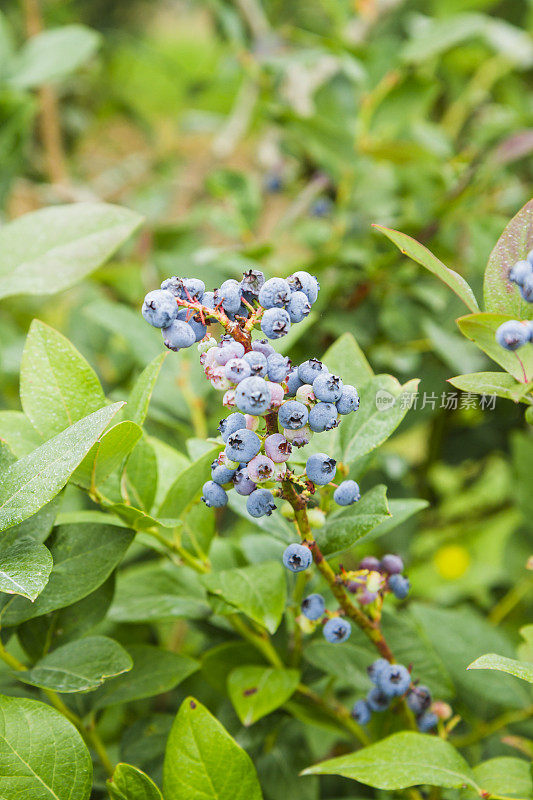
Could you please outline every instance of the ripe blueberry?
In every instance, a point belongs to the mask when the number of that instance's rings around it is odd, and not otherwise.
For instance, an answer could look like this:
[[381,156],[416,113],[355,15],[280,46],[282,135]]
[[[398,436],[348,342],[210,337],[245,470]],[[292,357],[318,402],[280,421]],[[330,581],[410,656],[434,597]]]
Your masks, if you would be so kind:
[[225,506],[229,500],[226,492],[219,484],[212,480],[205,482],[202,488],[202,501],[209,507],[214,507],[216,508]]
[[398,599],[402,600],[406,598],[410,589],[410,583],[407,577],[400,574],[394,574],[390,576],[388,583],[389,588]]
[[246,463],[256,456],[261,447],[261,441],[258,435],[253,431],[246,429],[241,429],[229,435],[226,445],[226,455],[230,460],[242,463]]
[[318,485],[325,485],[331,481],[335,475],[336,469],[336,461],[323,453],[315,453],[308,458],[306,464],[306,472],[309,480]]
[[331,617],[325,624],[323,628],[323,634],[326,640],[331,643],[341,643],[345,641],[350,637],[351,631],[351,626],[349,621],[342,617]]
[[289,314],[284,308],[270,308],[265,311],[260,324],[262,332],[270,339],[276,339],[285,336],[288,332],[291,326],[291,322]]
[[358,724],[363,725],[367,725],[371,718],[371,710],[368,704],[365,700],[358,700],[354,705],[352,709],[351,716]]
[[345,480],[335,489],[333,497],[334,501],[339,505],[343,506],[347,506],[359,501],[361,495],[358,484],[352,480]]
[[146,295],[142,308],[142,314],[146,321],[155,327],[162,328],[168,327],[176,318],[178,313],[178,309],[175,298],[169,291],[163,290],[154,290]]
[[315,621],[324,615],[325,607],[325,601],[322,595],[315,593],[304,598],[301,604],[301,609],[304,616],[310,620]]
[[280,425],[287,429],[297,430],[303,427],[308,422],[309,412],[305,405],[295,400],[288,400],[279,407],[278,417]]
[[308,547],[295,543],[288,546],[283,553],[283,562],[284,566],[293,572],[299,572],[308,568],[312,561],[312,554]]
[[245,379],[238,384],[235,395],[235,401],[237,406],[242,412],[253,415],[261,415],[269,409],[271,402],[271,396],[269,386],[265,380],[261,378],[251,376]]
[[246,505],[248,513],[253,517],[258,518],[263,516],[272,514],[276,507],[272,493],[267,489],[261,488],[256,489],[248,496]]

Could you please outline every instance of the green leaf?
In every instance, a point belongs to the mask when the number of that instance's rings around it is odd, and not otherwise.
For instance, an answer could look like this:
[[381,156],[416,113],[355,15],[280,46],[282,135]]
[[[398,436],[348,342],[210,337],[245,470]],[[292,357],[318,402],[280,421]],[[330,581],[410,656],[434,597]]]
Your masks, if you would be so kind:
[[485,271],[484,288],[484,298],[487,311],[508,315],[511,318],[521,320],[529,318],[531,310],[530,304],[521,298],[519,288],[509,281],[509,274],[512,267],[517,261],[525,259],[527,254],[533,247],[533,200],[530,200],[507,225],[497,242],[491,254]]
[[62,499],[61,495],[58,495],[33,515],[19,524],[11,527],[4,532],[2,536],[2,541],[7,547],[7,544],[26,537],[30,537],[36,541],[41,543],[46,540],[52,529],[60,507]]
[[462,316],[456,321],[462,332],[492,359],[501,366],[517,380],[526,383],[533,380],[533,349],[527,346],[518,352],[505,350],[495,339],[496,329],[504,322],[511,318],[502,314],[484,313]]
[[87,416],[14,463],[3,473],[0,485],[0,530],[4,530],[30,517],[59,493],[75,469],[105,429],[122,404],[116,403]]
[[285,609],[286,593],[286,579],[284,570],[280,562],[262,562],[262,563],[241,568],[230,569],[207,575],[203,578],[204,585],[211,594],[221,598],[229,605],[242,612],[251,619],[262,625],[272,634],[277,630]]
[[123,492],[123,498],[142,510],[149,512],[153,505],[157,489],[158,476],[156,455],[154,449],[144,436],[136,444],[128,457],[124,474],[126,482],[126,493]]
[[383,521],[368,534],[362,537],[359,541],[373,541],[381,536],[390,532],[414,515],[428,507],[429,503],[425,500],[417,498],[399,498],[395,499],[387,498],[387,502],[390,515],[386,517]]
[[168,691],[172,689],[199,669],[199,664],[192,659],[151,645],[140,644],[128,646],[127,649],[133,661],[133,668],[125,674],[109,680],[91,696],[95,710],[119,703],[123,703],[154,696]]
[[451,744],[438,737],[411,732],[397,733],[354,753],[325,761],[303,771],[303,775],[324,775],[331,774],[343,776],[375,788],[394,790],[415,786],[428,785],[449,788],[459,788],[466,784],[477,788],[472,771],[467,763]]
[[476,670],[485,669],[501,671],[522,679],[533,684],[533,664],[521,662],[517,660],[502,656],[493,653],[489,653],[479,657],[467,666],[467,670],[478,669]]
[[2,793],[3,800],[19,800],[23,798],[35,800],[88,800],[92,784],[92,764],[88,749],[76,729],[62,714],[42,703],[30,699],[2,696],[0,698],[0,753]]
[[304,648],[304,656],[306,661],[327,674],[335,676],[343,686],[347,686],[351,689],[366,693],[370,687],[367,668],[375,659],[375,655],[371,649],[349,641],[335,651],[335,657],[333,658],[330,644],[323,640],[314,640]]
[[42,592],[48,581],[53,565],[52,557],[49,550],[42,544],[30,537],[14,540],[6,535],[0,542],[0,592],[22,595],[32,601]]
[[124,418],[132,421],[141,426],[144,422],[147,415],[150,399],[163,363],[168,353],[164,352],[156,356],[144,370],[138,378],[129,396],[127,405],[124,411]]
[[14,59],[9,83],[19,89],[31,89],[39,87],[46,83],[58,81],[73,72],[92,57],[100,44],[101,36],[95,31],[81,25],[65,25],[59,28],[47,30],[28,39]]
[[133,449],[142,436],[142,430],[136,423],[126,420],[119,423],[108,430],[92,447],[78,467],[73,475],[73,481],[83,487],[93,489],[104,481],[113,471],[119,467],[127,456]]
[[45,656],[29,670],[17,674],[18,679],[27,684],[63,693],[84,692],[94,690],[107,679],[121,674],[131,669],[133,665],[132,659],[119,643],[105,636],[94,636],[76,640],[56,649]]
[[221,445],[211,448],[199,458],[189,465],[179,474],[170,488],[156,516],[165,520],[178,520],[187,507],[199,496],[202,486],[209,478],[211,464],[221,450]]
[[16,457],[19,458],[26,455],[41,445],[42,439],[24,413],[20,411],[0,411],[0,439],[4,440]]
[[518,382],[513,376],[503,372],[482,372],[462,375],[448,379],[448,382],[457,388],[466,392],[489,396],[494,395],[517,402],[529,391],[533,390],[533,384],[526,384]]
[[106,405],[106,399],[100,383],[95,373],[88,363],[73,345],[61,334],[35,318],[31,324],[24,348],[21,364],[20,387],[21,402],[24,412],[35,428],[45,440],[50,438],[84,417]]
[[163,776],[163,793],[171,800],[262,800],[261,789],[251,759],[202,704],[189,696],[182,704],[174,722],[168,741],[165,756]]
[[522,759],[510,757],[495,757],[475,766],[473,770],[476,782],[481,786],[486,796],[504,795],[506,797],[531,798],[533,794],[533,787],[530,762]]
[[316,531],[316,537],[323,555],[330,555],[347,550],[355,544],[390,516],[386,493],[386,486],[378,485],[362,495],[361,500],[343,511],[328,516],[325,526]]
[[239,718],[244,725],[248,726],[265,716],[284,704],[297,689],[301,677],[297,670],[289,669],[279,669],[257,666],[243,666],[233,670],[228,677],[227,686],[230,698]]
[[378,375],[367,382],[360,392],[361,404],[357,411],[344,419],[338,430],[343,462],[349,463],[373,450],[384,442],[400,424],[410,407],[419,383],[417,379],[410,381],[403,386],[391,375]]
[[153,781],[143,772],[137,768],[128,764],[120,763],[115,768],[112,776],[107,782],[107,787],[111,800],[163,800],[163,796]]
[[139,215],[127,209],[103,203],[74,203],[70,205],[50,207],[26,214],[4,225],[0,230],[0,297],[28,294],[35,295],[53,294],[73,286],[110,258],[117,249],[136,229],[143,220]]
[[164,346],[160,331],[147,324],[137,310],[108,301],[100,300],[91,303],[84,308],[83,313],[105,330],[116,336],[120,336],[125,342],[136,363],[144,369],[147,363],[160,355]]
[[379,230],[386,236],[399,248],[402,253],[426,268],[452,289],[452,290],[465,304],[473,312],[479,311],[479,306],[472,290],[468,283],[461,275],[447,267],[423,245],[408,235],[374,223],[373,227]]
[[322,359],[331,373],[340,375],[344,383],[355,385],[358,389],[373,377],[374,373],[364,354],[352,333],[346,331],[332,344],[324,354]]
[[34,603],[19,597],[6,600],[0,610],[0,615],[3,625],[16,625],[24,621],[72,604],[85,597],[96,589],[105,581],[122,558],[132,541],[134,532],[126,528],[109,525],[86,523],[84,524],[62,525],[57,527],[48,543],[54,562],[48,583]]

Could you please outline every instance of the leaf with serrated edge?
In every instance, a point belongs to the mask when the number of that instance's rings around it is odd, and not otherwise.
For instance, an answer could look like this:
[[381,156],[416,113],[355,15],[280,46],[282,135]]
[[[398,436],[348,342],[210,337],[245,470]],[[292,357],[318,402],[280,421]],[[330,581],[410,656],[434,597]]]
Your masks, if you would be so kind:
[[485,669],[501,671],[522,679],[533,684],[533,664],[520,661],[492,653],[481,656],[467,666],[467,670],[478,669]]
[[235,668],[229,675],[227,681],[228,692],[233,705],[242,723],[248,726],[270,713],[285,703],[297,689],[300,678],[299,671],[291,669],[281,669],[249,665]]

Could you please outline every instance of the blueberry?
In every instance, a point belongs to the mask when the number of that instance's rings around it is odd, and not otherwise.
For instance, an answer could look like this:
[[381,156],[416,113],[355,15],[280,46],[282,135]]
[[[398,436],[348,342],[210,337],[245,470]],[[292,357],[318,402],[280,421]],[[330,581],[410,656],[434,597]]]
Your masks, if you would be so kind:
[[323,634],[326,640],[331,643],[341,643],[345,641],[350,637],[351,631],[351,626],[349,621],[342,617],[333,617],[326,622],[323,628]]
[[353,386],[344,384],[340,398],[337,400],[336,405],[338,413],[342,415],[346,415],[358,409],[360,401],[357,390]]
[[335,403],[341,398],[343,389],[343,383],[340,377],[326,372],[322,372],[317,376],[313,382],[313,391],[317,400],[323,401],[329,403]]
[[169,292],[175,297],[182,299],[187,299],[184,290],[184,279],[180,277],[176,276],[171,277],[166,279],[161,283],[161,289]]
[[263,483],[273,479],[275,475],[275,463],[267,456],[262,454],[258,454],[250,460],[247,466],[248,473],[251,480],[256,483]]
[[292,450],[292,446],[282,434],[278,433],[269,435],[264,442],[264,449],[266,454],[273,462],[278,463],[286,462],[289,458]]
[[410,583],[407,577],[400,574],[394,574],[390,576],[388,583],[389,588],[398,599],[402,600],[406,598],[410,589]]
[[371,710],[368,704],[365,700],[358,700],[354,705],[352,709],[351,716],[358,724],[363,725],[367,725],[371,718]]
[[376,685],[367,693],[366,701],[369,707],[372,711],[379,712],[386,710],[388,707],[390,702],[388,696],[383,693]]
[[320,197],[314,201],[309,210],[309,214],[314,217],[319,217],[319,218],[328,216],[330,213],[333,205],[331,199],[327,197]]
[[283,189],[283,180],[281,176],[275,173],[271,173],[266,175],[264,179],[263,184],[265,191],[269,193],[280,193]]
[[400,664],[389,664],[377,673],[376,680],[376,685],[387,697],[399,696],[403,695],[409,688],[411,680],[410,674],[406,667]]
[[202,501],[209,507],[214,507],[216,508],[225,506],[229,500],[226,492],[219,484],[212,480],[205,482],[202,488]]
[[381,562],[374,556],[366,556],[360,561],[359,565],[359,569],[365,569],[371,571],[379,571]]
[[309,548],[301,544],[294,543],[288,546],[283,553],[283,565],[293,572],[299,572],[308,568],[312,561],[312,555]]
[[305,294],[311,305],[315,303],[317,299],[320,286],[316,277],[307,272],[302,270],[296,272],[287,279],[292,292],[301,292]]
[[337,426],[338,422],[338,416],[336,407],[333,403],[323,402],[318,402],[309,412],[309,426],[313,432],[323,432],[331,429]]
[[170,350],[177,351],[183,348],[187,348],[194,344],[196,340],[195,334],[191,326],[186,322],[175,319],[169,326],[162,329],[162,333],[165,346]]
[[438,717],[432,712],[428,711],[420,715],[417,719],[417,725],[420,731],[424,733],[428,732],[437,726],[438,722]]
[[263,516],[272,514],[276,507],[272,493],[268,489],[262,488],[257,488],[248,497],[246,507],[249,514],[253,517],[258,518]]
[[299,377],[299,367],[293,367],[288,374],[286,384],[287,382],[287,396],[294,397],[297,391],[303,384]]
[[224,464],[220,464],[216,458],[211,465],[211,472],[212,480],[219,485],[223,485],[232,481],[236,471],[235,469],[231,469]]
[[249,377],[251,374],[251,368],[248,362],[241,358],[232,358],[225,364],[225,376],[233,383],[238,384],[245,378]]
[[203,300],[203,296],[205,292],[205,284],[202,280],[195,278],[188,278],[183,280],[184,294],[185,299],[187,299],[187,292],[193,301],[201,302]]
[[515,263],[510,272],[509,278],[511,282],[515,283],[519,286],[521,286],[528,275],[529,276],[533,271],[533,264],[528,260],[522,260]]
[[262,271],[250,269],[245,272],[241,281],[241,287],[243,295],[250,301],[257,298],[260,290],[265,282],[265,277]]
[[373,684],[377,685],[378,676],[383,670],[389,666],[389,661],[383,658],[379,658],[370,665],[367,669],[367,673],[369,677]]
[[347,506],[359,501],[361,495],[358,484],[352,480],[345,480],[339,484],[339,485],[335,490],[333,496],[334,501],[339,505],[343,506]]
[[269,386],[271,398],[271,408],[279,408],[283,401],[285,396],[284,388],[281,384],[270,381]]
[[529,251],[526,257],[526,260],[529,261],[533,266],[533,249]]
[[195,341],[198,342],[202,340],[206,336],[207,330],[207,326],[193,316],[193,317],[189,319],[188,323],[192,329],[195,336]]
[[520,292],[523,299],[531,304],[533,301],[533,269],[532,273],[525,278],[520,288]]
[[267,359],[263,353],[254,351],[251,351],[244,354],[243,359],[246,361],[250,368],[250,375],[263,378],[267,377]]
[[404,567],[403,561],[401,557],[397,555],[393,554],[387,554],[381,559],[380,566],[382,570],[390,575],[401,573]]
[[252,344],[252,350],[254,351],[263,353],[267,359],[271,354],[276,353],[274,349],[266,339],[262,339],[260,340],[255,340]]
[[308,405],[315,402],[316,399],[314,395],[312,385],[308,384],[303,384],[297,389],[296,394],[296,399],[305,404]]
[[311,440],[313,433],[307,425],[297,430],[294,430],[286,428],[283,429],[283,435],[294,447],[299,448],[308,444]]
[[[524,345],[531,340],[531,331],[529,327],[526,323],[514,320],[505,322],[499,326],[496,332],[496,339],[501,346],[508,350],[514,351]],[[533,293],[532,300],[533,302]]]
[[327,372],[327,369],[320,360],[312,358],[300,365],[298,369],[298,376],[302,384],[306,383],[308,384],[312,384],[318,375],[323,372]]
[[215,295],[213,291],[206,291],[202,297],[202,305],[206,308],[210,310],[215,310]]
[[431,704],[431,693],[427,686],[419,685],[410,690],[406,698],[409,708],[418,716],[427,710]]
[[248,472],[246,467],[242,467],[236,471],[233,480],[235,490],[239,495],[246,496],[250,495],[257,488],[255,483],[249,478]]
[[258,435],[254,432],[247,429],[242,429],[233,433],[228,437],[226,447],[226,454],[229,459],[242,463],[246,463],[256,456],[261,447],[261,441]]
[[305,293],[300,291],[292,293],[289,301],[286,307],[286,309],[289,315],[291,323],[298,323],[303,321],[309,314],[311,310],[311,305]]
[[280,406],[278,414],[278,419],[281,426],[288,429],[297,430],[303,427],[307,424],[309,413],[305,405],[295,400],[288,400]]
[[308,458],[306,464],[306,472],[309,480],[318,485],[325,485],[331,481],[335,475],[337,461],[323,453],[315,453]]
[[225,312],[237,313],[241,306],[241,301],[242,291],[240,283],[232,278],[224,282],[215,292],[215,300],[217,304],[221,304]]
[[284,279],[276,277],[268,280],[264,283],[260,289],[258,297],[259,303],[264,309],[282,308],[290,301],[290,287],[288,282]]
[[217,348],[218,351],[215,356],[215,361],[218,365],[225,366],[229,360],[236,358],[242,358],[244,355],[244,347],[241,343],[234,341],[229,342],[221,342],[221,346]]
[[285,336],[288,332],[291,326],[290,316],[286,310],[282,308],[270,308],[264,312],[263,316],[260,323],[262,332],[270,339],[277,339]]
[[240,382],[237,387],[235,395],[235,401],[238,408],[245,413],[253,415],[260,415],[264,413],[269,409],[271,402],[271,396],[268,384],[264,379],[256,377],[249,377]]
[[246,428],[246,419],[243,413],[235,412],[224,419],[220,421],[218,428],[224,442],[227,442],[229,436],[236,431]]
[[325,601],[322,595],[315,593],[304,598],[301,604],[301,609],[304,616],[310,620],[315,621],[323,616],[325,609]]
[[142,308],[142,314],[145,320],[155,327],[160,328],[166,328],[176,319],[178,312],[178,308],[175,298],[171,292],[159,289],[149,292],[145,297]]
[[267,357],[267,373],[270,380],[279,383],[286,380],[288,374],[290,369],[290,360],[281,354],[274,352]]

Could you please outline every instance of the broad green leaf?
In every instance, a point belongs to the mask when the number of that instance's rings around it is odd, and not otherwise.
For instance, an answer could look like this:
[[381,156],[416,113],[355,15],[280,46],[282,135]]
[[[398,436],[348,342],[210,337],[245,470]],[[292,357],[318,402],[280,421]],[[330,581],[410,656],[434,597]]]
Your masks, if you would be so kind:
[[4,440],[16,457],[21,458],[37,448],[42,444],[42,437],[40,436],[24,413],[20,411],[0,411],[0,439]]
[[523,759],[503,756],[492,758],[474,767],[473,771],[476,781],[486,794],[492,796],[503,795],[507,797],[519,798],[522,800],[533,797],[533,788],[531,766],[529,762]]
[[144,436],[137,443],[131,452],[127,460],[124,475],[126,484],[123,488],[123,498],[142,510],[149,512],[153,505],[157,489],[158,477],[156,455],[154,449]]
[[199,458],[187,467],[179,474],[170,488],[157,514],[158,519],[177,520],[191,503],[200,495],[202,485],[210,478],[210,465],[220,452],[221,446],[211,448]]
[[524,641],[518,646],[517,653],[521,661],[533,662],[533,624],[529,624],[521,627],[519,631]]
[[452,745],[439,737],[410,732],[400,732],[351,754],[328,760],[304,770],[302,774],[326,775],[331,774],[343,776],[375,788],[394,790],[415,786],[428,785],[449,788],[459,788],[466,784],[477,789],[472,770],[464,759]]
[[304,656],[306,661],[326,674],[335,676],[343,687],[348,685],[351,689],[366,693],[370,687],[367,668],[375,659],[375,654],[370,647],[354,644],[351,640],[343,644],[342,648],[337,648],[333,659],[330,644],[321,638],[313,641],[304,648]]
[[429,503],[425,500],[417,498],[399,498],[395,499],[387,498],[388,508],[391,516],[387,516],[383,521],[368,534],[362,537],[359,541],[372,541],[388,533],[414,515],[428,507]]
[[34,603],[19,597],[6,600],[0,610],[0,617],[3,625],[15,625],[24,621],[72,604],[92,593],[105,581],[122,558],[132,541],[134,534],[130,529],[109,525],[85,523],[87,524],[61,525],[56,529],[47,543],[51,551],[54,563],[48,583]]
[[505,372],[481,372],[471,374],[461,375],[448,379],[448,382],[457,388],[465,392],[473,393],[490,396],[494,395],[518,402],[529,391],[533,391],[533,384],[526,384],[518,382],[513,376]]
[[8,541],[6,535],[0,542],[0,592],[21,595],[32,601],[41,593],[46,585],[53,566],[53,561],[49,550],[42,544],[29,537]]
[[495,334],[498,327],[511,317],[502,314],[488,313],[482,313],[460,317],[456,322],[465,336],[474,341],[479,348],[514,377],[518,381],[527,383],[533,379],[533,348],[527,346],[518,351],[509,351],[505,349],[496,341]]
[[521,320],[529,318],[531,311],[531,305],[521,298],[519,287],[509,281],[510,270],[517,261],[525,259],[527,254],[533,247],[533,200],[530,200],[507,225],[497,242],[491,254],[485,271],[484,288],[484,298],[487,311],[507,315],[511,318]]
[[224,695],[227,691],[227,680],[229,675],[235,668],[235,664],[244,664],[265,666],[265,660],[256,648],[242,639],[227,642],[210,648],[202,655],[201,666],[202,675],[212,687]]
[[349,463],[373,450],[385,441],[399,425],[413,403],[419,382],[416,378],[402,386],[396,379],[389,375],[378,375],[368,381],[363,387],[360,393],[361,401],[360,408],[352,414],[344,418],[338,430],[342,461]]
[[59,28],[47,30],[29,38],[14,59],[9,83],[20,89],[31,89],[39,87],[46,83],[58,81],[73,72],[92,57],[99,45],[101,36],[95,31],[82,25],[65,25]]
[[299,671],[292,669],[280,669],[257,666],[244,666],[235,668],[230,674],[227,681],[227,687],[230,698],[239,718],[244,725],[248,726],[265,716],[284,704],[297,689],[300,679]]
[[289,544],[294,538],[294,525],[290,523],[280,514],[279,510],[259,518],[251,518],[246,509],[246,504],[247,498],[234,492],[230,492],[228,506],[237,514],[251,524],[264,531],[280,541]]
[[104,300],[98,300],[85,307],[83,313],[111,334],[119,336],[123,338],[136,363],[144,369],[146,365],[160,355],[164,346],[160,331],[147,324],[138,311],[128,307]]
[[428,59],[432,58],[461,43],[475,36],[481,35],[485,30],[487,18],[481,14],[471,13],[455,14],[443,19],[433,19],[425,18],[419,21],[419,25],[414,27],[414,32],[401,51],[401,57],[403,61],[408,63],[419,64]]
[[36,295],[53,294],[74,285],[110,258],[120,245],[131,236],[142,220],[139,215],[127,209],[103,203],[74,203],[66,206],[55,206],[35,211],[20,217],[0,228],[0,297],[29,294]]
[[100,383],[93,369],[67,338],[39,320],[34,319],[31,324],[24,348],[21,364],[20,387],[21,402],[24,412],[35,428],[45,440],[50,438],[84,417],[106,405],[106,399]]
[[143,371],[135,383],[128,399],[128,403],[124,411],[124,418],[132,421],[141,426],[144,422],[147,415],[150,399],[163,363],[168,353],[164,351],[154,358]]
[[88,749],[74,726],[61,714],[47,705],[30,699],[0,695],[0,770],[1,792],[3,800],[72,800],[88,800],[92,785],[92,763]]
[[230,569],[206,575],[203,580],[208,592],[222,599],[228,604],[263,626],[272,634],[277,630],[285,609],[286,591],[286,579],[283,567],[279,562],[263,562],[263,563],[240,568]]
[[93,489],[100,484],[116,469],[120,466],[126,457],[133,449],[142,435],[142,430],[136,423],[126,420],[119,423],[108,430],[92,447],[78,467],[73,475],[73,481],[83,487]]
[[115,704],[128,702],[161,694],[172,689],[199,669],[199,664],[192,659],[151,645],[140,644],[128,646],[127,649],[133,661],[133,668],[125,674],[109,680],[91,695],[94,710],[99,709]]
[[114,677],[130,670],[133,664],[131,657],[118,642],[104,636],[94,636],[76,640],[56,649],[46,655],[29,670],[17,674],[18,679],[27,684],[62,693],[85,692],[94,690],[108,678]]
[[87,416],[14,463],[3,473],[0,485],[0,530],[4,530],[30,517],[59,493],[75,469],[85,456],[94,443],[101,435],[122,404],[116,403]]
[[120,763],[115,768],[112,776],[107,782],[107,787],[111,800],[163,800],[163,796],[153,781],[143,772],[137,768],[128,764]]
[[494,670],[504,672],[527,681],[533,684],[533,663],[525,663],[517,660],[492,653],[488,653],[479,657],[467,666],[467,670],[479,670],[483,669]]
[[358,389],[374,375],[371,367],[352,333],[346,331],[333,343],[323,355],[322,360],[327,366],[331,373],[340,375],[344,383],[355,385]]
[[386,486],[378,485],[362,495],[362,499],[347,509],[328,516],[326,524],[315,533],[321,550],[324,555],[330,555],[347,550],[355,544],[390,516],[386,493]]
[[185,455],[161,440],[154,437],[147,437],[148,442],[153,448],[156,456],[157,464],[157,472],[158,478],[156,495],[153,506],[159,508],[174,481],[175,476],[182,472],[190,462],[186,455]]
[[51,531],[59,511],[62,499],[61,495],[58,495],[44,506],[32,516],[20,523],[7,529],[2,535],[2,543],[6,545],[18,539],[29,537],[38,542],[44,542],[47,538]]
[[426,268],[452,289],[472,312],[479,312],[479,306],[472,290],[468,283],[461,275],[447,267],[427,248],[408,235],[374,223],[373,227],[380,231],[392,241],[400,250],[404,254]]
[[252,760],[203,705],[189,696],[182,704],[173,725],[168,741],[165,756],[163,778],[163,793],[170,800],[262,800],[262,794]]

